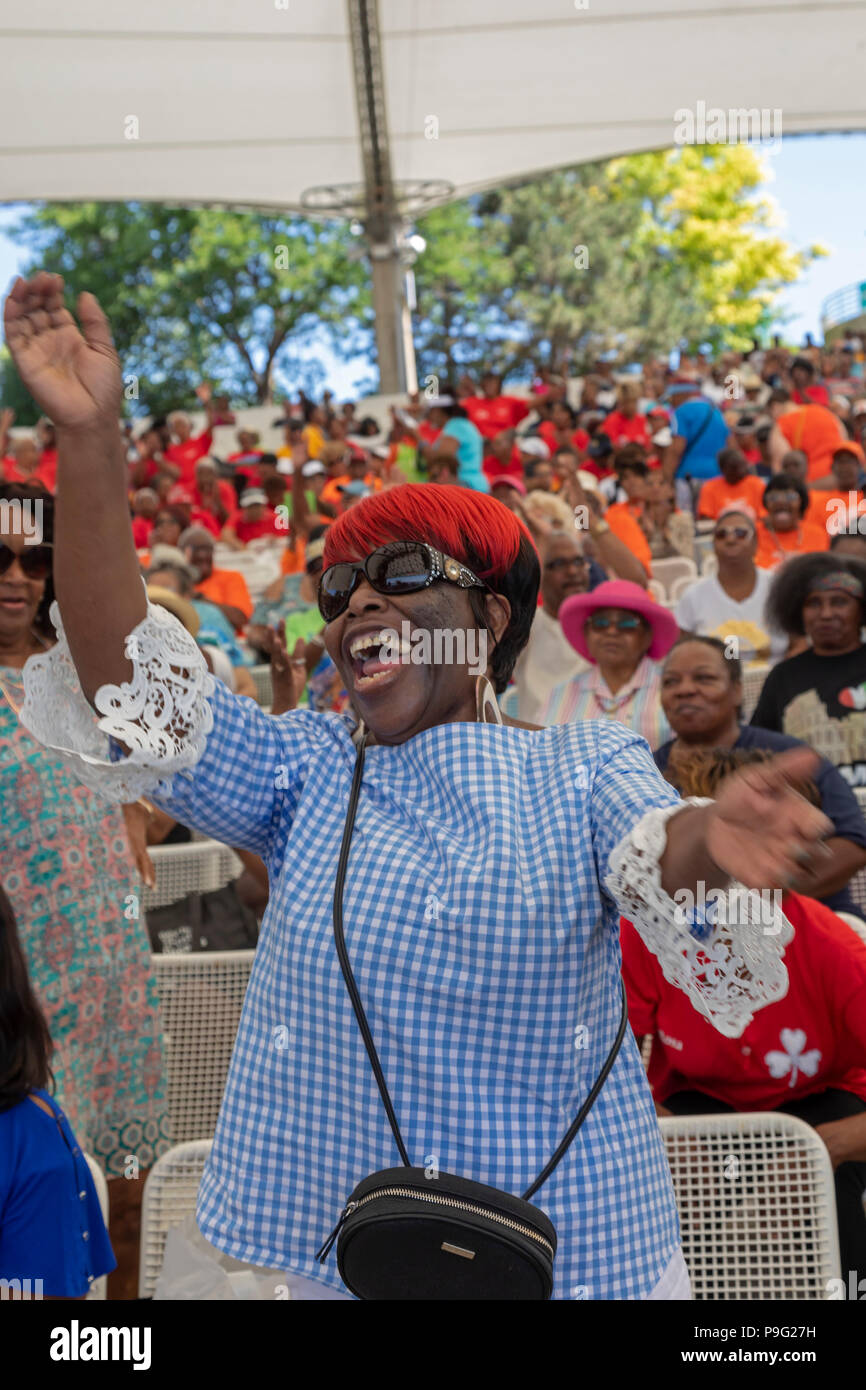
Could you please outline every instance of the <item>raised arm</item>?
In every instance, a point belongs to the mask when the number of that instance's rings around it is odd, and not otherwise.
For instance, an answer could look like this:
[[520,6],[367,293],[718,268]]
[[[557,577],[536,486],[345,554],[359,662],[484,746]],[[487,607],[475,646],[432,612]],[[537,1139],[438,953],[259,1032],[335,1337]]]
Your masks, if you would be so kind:
[[77,304],[80,328],[63,304],[63,278],[43,272],[28,281],[16,280],[4,307],[6,342],[23,383],[41,409],[53,420],[57,431],[58,467],[53,580],[71,652],[84,693],[90,702],[101,685],[129,680],[134,670],[124,654],[124,640],[146,615],[146,602],[133,540],[127,496],[126,470],[119,428],[122,384],[120,366],[107,320],[93,295],[82,293]]

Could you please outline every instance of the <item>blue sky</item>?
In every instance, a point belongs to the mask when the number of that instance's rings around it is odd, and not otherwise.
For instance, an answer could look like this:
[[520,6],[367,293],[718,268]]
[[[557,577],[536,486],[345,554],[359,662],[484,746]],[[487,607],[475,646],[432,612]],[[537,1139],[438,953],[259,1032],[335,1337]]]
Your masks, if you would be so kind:
[[[866,134],[785,138],[779,149],[765,156],[768,178],[764,191],[777,205],[779,231],[796,249],[820,242],[830,254],[816,263],[779,297],[779,311],[792,315],[782,328],[786,337],[799,342],[808,330],[820,341],[820,314],[822,301],[834,291],[850,283],[866,280],[866,183],[861,175],[866,154]],[[339,363],[325,349],[319,353],[331,387],[339,399],[352,394],[354,383],[370,373],[365,359]],[[5,228],[18,217],[18,209],[0,207],[0,288],[5,289],[18,270],[25,254],[6,237]]]

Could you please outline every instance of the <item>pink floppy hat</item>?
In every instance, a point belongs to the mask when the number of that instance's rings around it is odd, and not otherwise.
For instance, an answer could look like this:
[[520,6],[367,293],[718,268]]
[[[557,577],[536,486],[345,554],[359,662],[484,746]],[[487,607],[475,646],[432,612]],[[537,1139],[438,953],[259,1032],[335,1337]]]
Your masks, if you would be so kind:
[[602,583],[590,592],[572,595],[563,602],[559,611],[559,620],[566,638],[583,658],[592,661],[585,639],[585,624],[592,613],[605,608],[617,608],[635,612],[648,623],[652,631],[652,640],[647,653],[651,659],[658,660],[665,656],[677,640],[679,627],[671,611],[657,603],[638,585],[629,581],[615,580]]

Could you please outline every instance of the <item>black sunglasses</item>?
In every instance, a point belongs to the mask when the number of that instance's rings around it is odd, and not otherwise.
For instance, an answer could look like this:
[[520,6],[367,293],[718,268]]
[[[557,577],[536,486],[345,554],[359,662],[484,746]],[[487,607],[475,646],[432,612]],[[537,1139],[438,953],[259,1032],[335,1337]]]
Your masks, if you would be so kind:
[[25,547],[23,551],[17,552],[0,542],[0,575],[5,574],[11,567],[16,558],[19,562],[20,566],[27,579],[40,580],[47,578],[52,570],[52,555],[53,547],[49,542]]
[[636,615],[624,615],[615,620],[605,614],[593,613],[587,623],[593,630],[600,631],[607,630],[610,626],[614,626],[620,631],[633,631],[641,625],[641,618]]
[[352,594],[363,577],[377,593],[393,596],[419,591],[442,579],[464,588],[488,588],[472,571],[451,557],[423,542],[401,541],[391,543],[375,550],[360,563],[338,563],[325,570],[321,577],[318,593],[319,610],[326,623],[333,621],[346,609]]

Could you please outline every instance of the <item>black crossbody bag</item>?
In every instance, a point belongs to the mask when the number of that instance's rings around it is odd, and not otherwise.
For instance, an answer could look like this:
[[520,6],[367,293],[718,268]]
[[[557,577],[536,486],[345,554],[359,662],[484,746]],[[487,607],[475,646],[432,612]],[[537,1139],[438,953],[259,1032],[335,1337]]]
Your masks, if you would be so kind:
[[466,1178],[438,1171],[428,1179],[424,1168],[411,1166],[347,954],[343,930],[342,897],[352,834],[363,773],[365,753],[363,741],[358,749],[335,886],[333,916],[334,935],[342,972],[403,1166],[372,1173],[355,1187],[335,1228],[315,1257],[323,1263],[336,1240],[339,1272],[347,1288],[361,1300],[545,1300],[551,1298],[557,1238],[552,1221],[530,1201],[561,1160],[586,1117],[612,1067],[628,1026],[625,986],[619,1028],[607,1059],[572,1125],[540,1174],[520,1197]]

